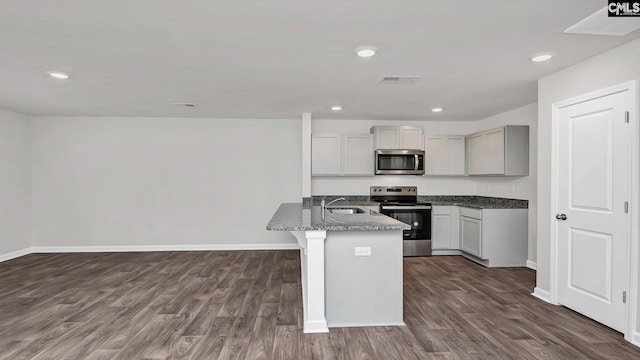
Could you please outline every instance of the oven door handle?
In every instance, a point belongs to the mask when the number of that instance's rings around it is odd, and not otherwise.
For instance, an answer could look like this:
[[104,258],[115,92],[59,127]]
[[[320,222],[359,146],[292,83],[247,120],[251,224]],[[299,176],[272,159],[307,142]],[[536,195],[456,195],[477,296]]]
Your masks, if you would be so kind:
[[381,210],[431,210],[433,206],[419,205],[417,206],[385,206],[381,207]]

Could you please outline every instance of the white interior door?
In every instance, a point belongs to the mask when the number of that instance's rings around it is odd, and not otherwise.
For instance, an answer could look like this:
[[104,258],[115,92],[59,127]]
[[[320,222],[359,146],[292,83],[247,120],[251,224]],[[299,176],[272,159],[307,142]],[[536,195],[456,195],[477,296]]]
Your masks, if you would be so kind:
[[623,294],[627,289],[628,266],[627,255],[629,250],[630,228],[626,202],[630,200],[630,126],[624,119],[630,104],[628,90],[558,109],[559,138],[557,172],[557,201],[558,281],[558,302],[614,329],[623,332],[625,328],[626,306],[623,301]]

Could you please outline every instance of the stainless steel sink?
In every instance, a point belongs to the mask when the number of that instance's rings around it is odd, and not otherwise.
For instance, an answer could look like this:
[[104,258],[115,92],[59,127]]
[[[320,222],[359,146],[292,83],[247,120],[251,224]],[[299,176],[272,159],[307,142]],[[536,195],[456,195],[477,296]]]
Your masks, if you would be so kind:
[[365,213],[365,211],[359,208],[351,207],[334,207],[330,208],[326,208],[330,213],[338,215],[349,215],[361,213]]

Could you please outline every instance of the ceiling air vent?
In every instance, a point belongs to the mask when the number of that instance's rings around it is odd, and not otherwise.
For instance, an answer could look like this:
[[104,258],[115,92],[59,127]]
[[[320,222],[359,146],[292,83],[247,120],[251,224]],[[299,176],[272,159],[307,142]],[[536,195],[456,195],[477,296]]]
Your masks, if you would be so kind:
[[194,108],[196,107],[196,104],[194,103],[189,103],[180,102],[176,103],[173,103],[171,104],[177,107],[181,107]]
[[380,82],[384,84],[412,84],[418,81],[421,78],[418,76],[384,76]]
[[631,16],[621,17],[608,17],[607,6],[575,24],[564,31],[565,33],[574,34],[600,35],[615,36],[624,36],[640,28],[640,17]]

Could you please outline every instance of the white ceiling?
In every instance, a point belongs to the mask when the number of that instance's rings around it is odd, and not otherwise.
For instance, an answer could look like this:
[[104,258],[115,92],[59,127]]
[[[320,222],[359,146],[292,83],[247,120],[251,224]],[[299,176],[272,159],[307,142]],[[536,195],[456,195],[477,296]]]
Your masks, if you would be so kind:
[[[605,0],[469,0],[447,1],[407,0],[260,0],[108,0],[4,0],[0,2],[0,107],[36,115],[156,116],[242,118],[298,118],[302,112],[312,112],[316,118],[425,120],[474,120],[537,101],[536,79],[639,37],[640,30],[624,37],[563,34],[565,29],[606,5]],[[384,75],[418,75],[422,78],[413,85],[379,84]],[[358,59],[352,50],[359,45],[376,45],[380,52],[372,59]],[[558,53],[549,63],[534,64],[527,59],[531,54],[549,49]],[[60,70],[73,74],[69,81],[49,79],[46,70]],[[197,108],[177,108],[172,102],[196,102]],[[433,114],[429,109],[434,106],[446,107],[443,113]],[[328,109],[337,102],[345,109],[336,113]]]

